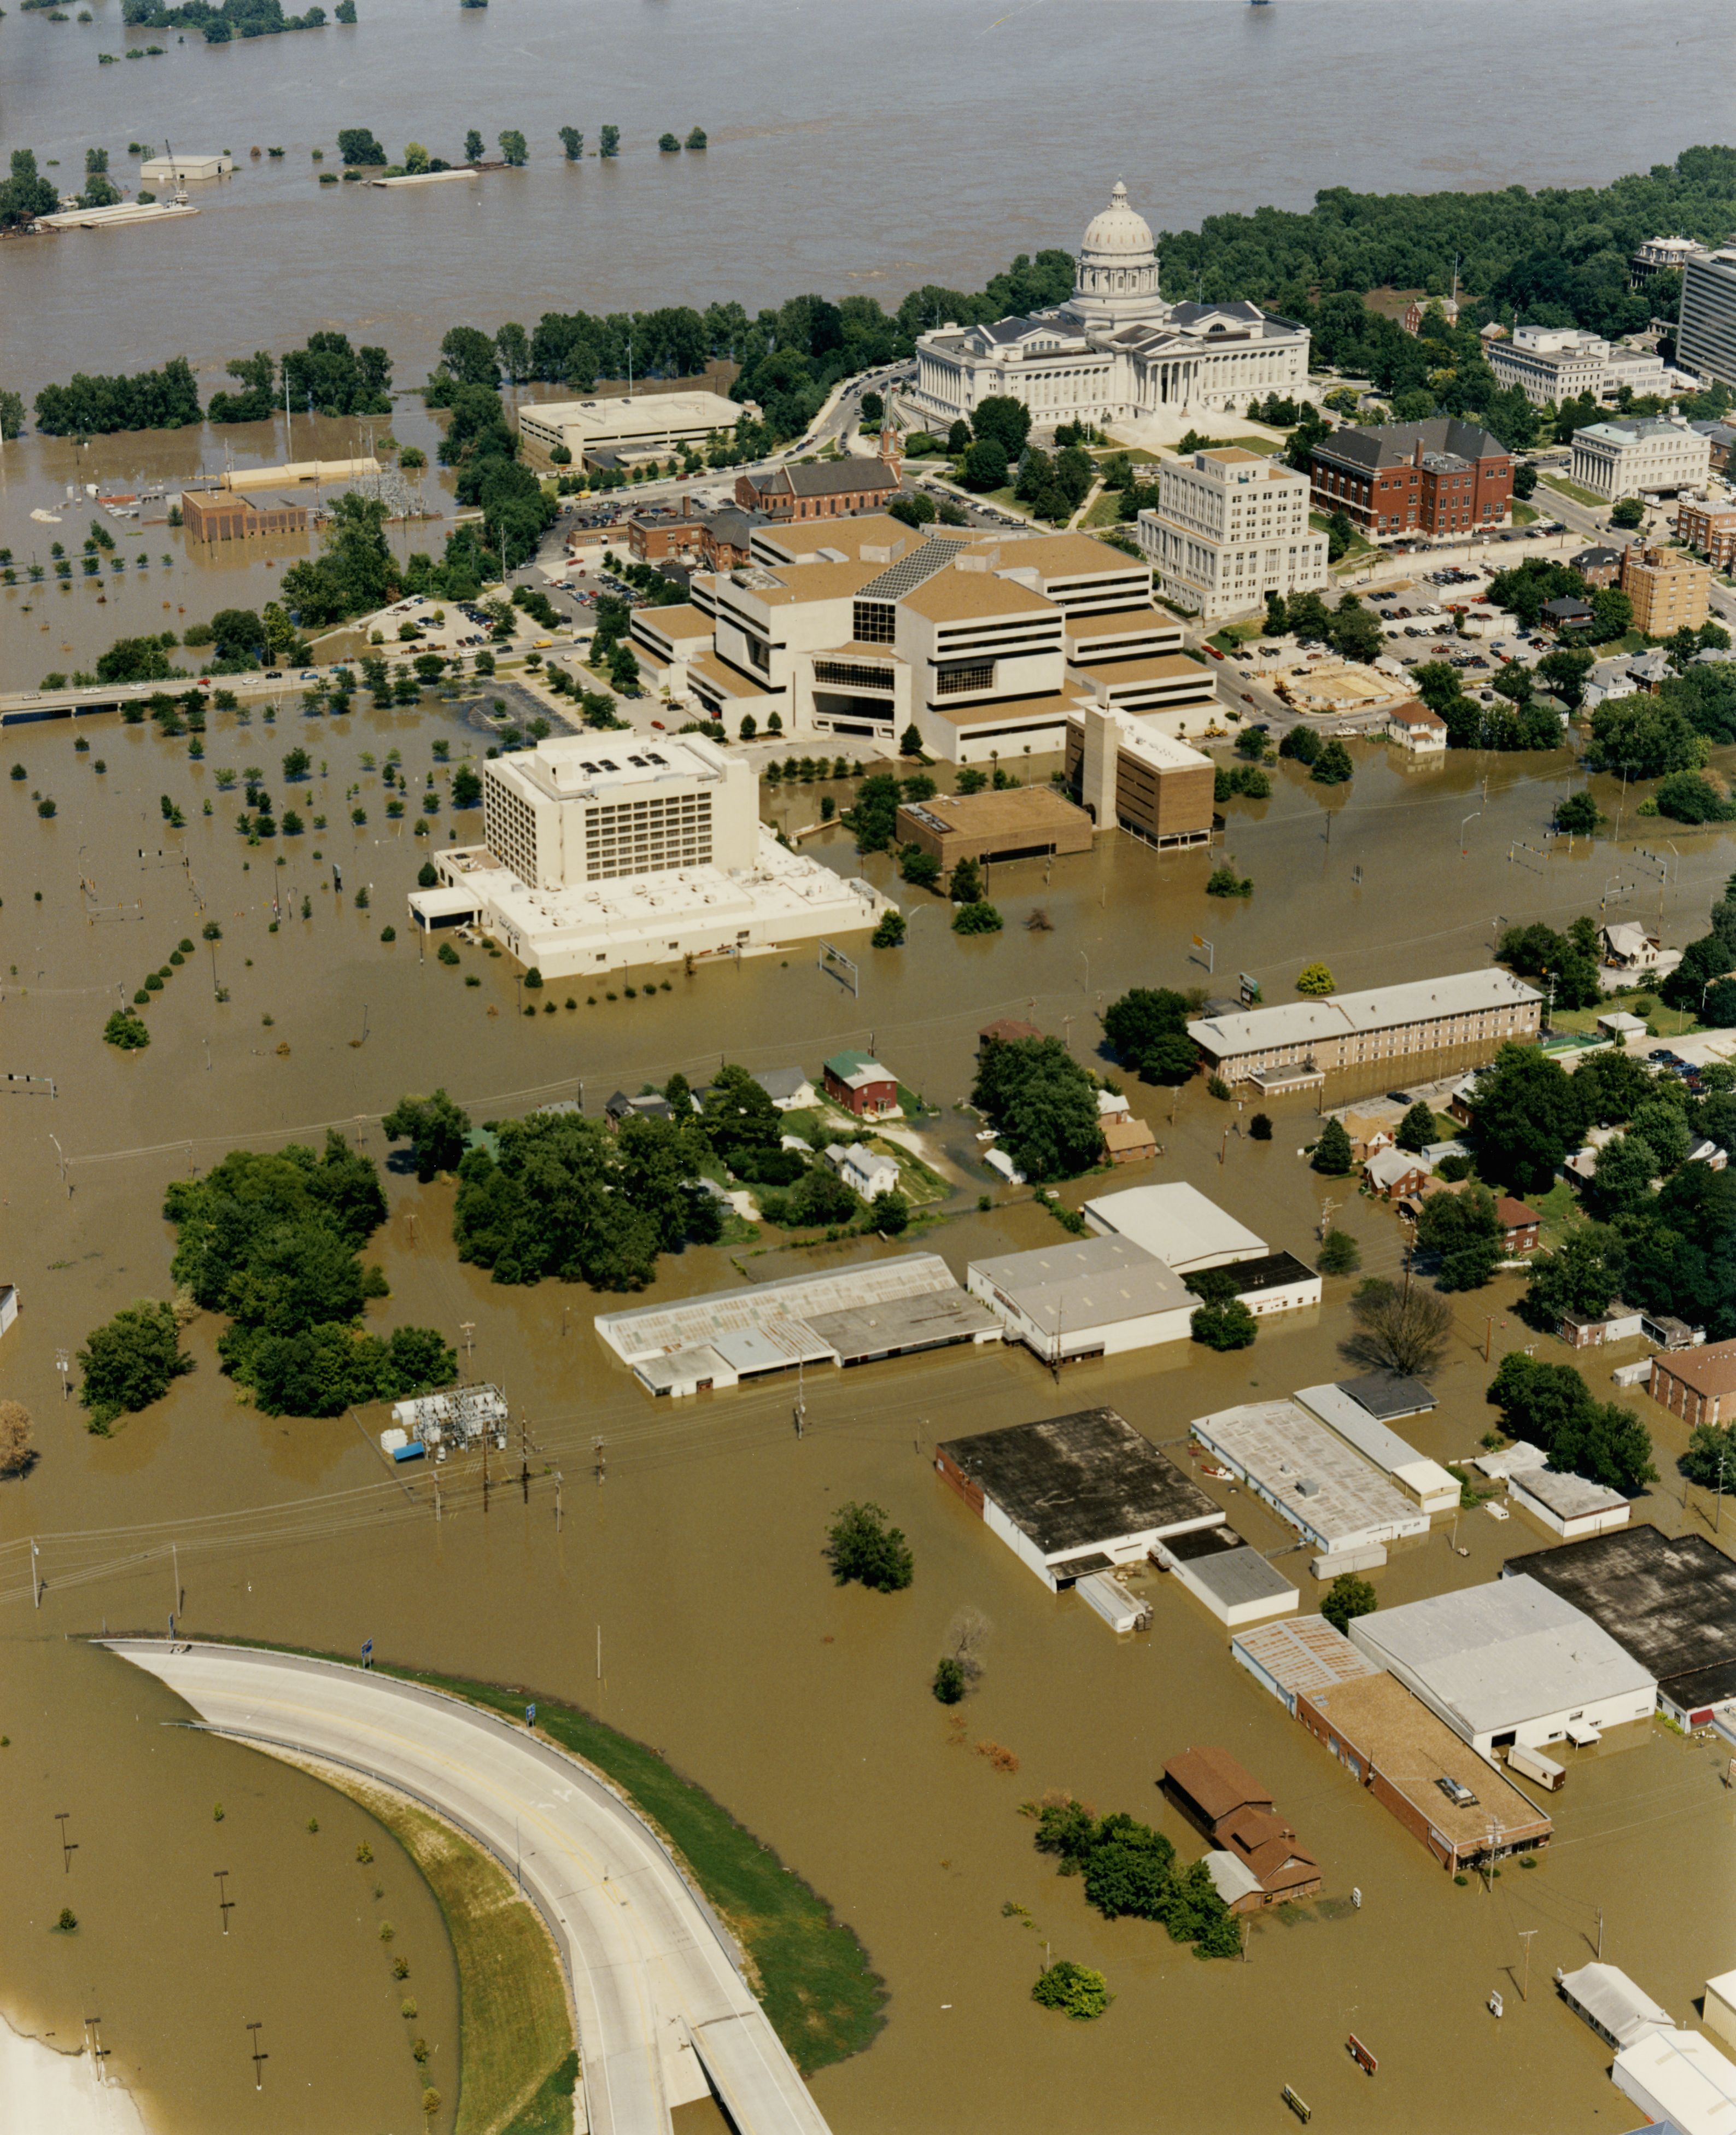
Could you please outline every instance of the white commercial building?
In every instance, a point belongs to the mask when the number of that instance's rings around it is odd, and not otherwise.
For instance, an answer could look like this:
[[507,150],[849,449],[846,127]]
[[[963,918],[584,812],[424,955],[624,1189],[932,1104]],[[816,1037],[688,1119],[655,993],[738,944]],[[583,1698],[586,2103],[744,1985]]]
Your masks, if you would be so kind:
[[753,953],[874,925],[888,903],[864,879],[845,879],[816,861],[786,850],[758,821],[757,782],[749,766],[698,736],[660,738],[655,744],[600,736],[550,738],[529,752],[487,761],[483,775],[484,845],[435,851],[440,887],[410,893],[411,917],[425,928],[472,922],[546,979],[600,978],[618,966]]
[[1612,2049],[1621,2050],[1652,2028],[1675,2029],[1675,2020],[1618,1968],[1596,1961],[1557,1977],[1557,1985],[1563,1999]]
[[1576,1729],[1580,1739],[1593,1740],[1603,1728],[1651,1717],[1656,1705],[1656,1678],[1588,1615],[1535,1580],[1522,1573],[1352,1619],[1348,1630],[1354,1644],[1397,1678],[1467,1743],[1486,1756],[1514,1743],[1535,1749],[1565,1739]]
[[211,153],[170,153],[147,157],[138,167],[138,181],[143,186],[174,185],[213,180],[232,172],[234,165],[227,151]]
[[1689,258],[1683,264],[1683,281],[1676,352],[1677,363],[1704,379],[1736,388],[1736,247],[1725,247],[1708,256]]
[[518,412],[521,434],[548,452],[563,446],[578,464],[591,452],[666,453],[675,445],[701,444],[715,432],[730,430],[752,409],[705,390],[523,404]]
[[1299,1591],[1258,1551],[1228,1527],[1217,1527],[1161,1540],[1152,1546],[1152,1557],[1217,1619],[1233,1629],[1292,1613],[1299,1605]]
[[1383,1563],[1386,1542],[1428,1532],[1428,1518],[1337,1437],[1290,1400],[1248,1403],[1198,1418],[1190,1426],[1193,1437],[1317,1547],[1316,1577]]
[[1142,1248],[1181,1274],[1263,1256],[1268,1252],[1266,1242],[1214,1203],[1191,1185],[1178,1182],[1136,1187],[1085,1202],[1083,1213],[1099,1234],[1122,1237]]
[[1629,496],[1674,492],[1705,486],[1710,466],[1711,442],[1680,418],[1645,417],[1603,421],[1575,431],[1572,439],[1571,480],[1601,497],[1613,501]]
[[1027,405],[1037,429],[1085,420],[1094,424],[1156,416],[1178,419],[1206,411],[1240,412],[1252,397],[1307,397],[1309,335],[1306,329],[1245,302],[1169,303],[1161,293],[1158,262],[1150,227],[1129,204],[1125,187],[1118,181],[1108,206],[1084,230],[1073,295],[1056,309],[965,328],[949,323],[918,337],[916,385],[904,399],[930,426],[943,432],[954,419],[968,421],[984,398],[1007,395]]
[[1570,1473],[1559,1473],[1540,1465],[1509,1476],[1511,1500],[1557,1534],[1572,1540],[1627,1526],[1631,1517],[1631,1503],[1618,1492]]
[[1460,1503],[1459,1482],[1440,1464],[1423,1456],[1338,1384],[1329,1383],[1297,1390],[1294,1399],[1397,1484],[1429,1515],[1452,1511]]
[[1616,2054],[1611,2073],[1612,2083],[1654,2123],[1666,2123],[1681,2135],[1726,2135],[1736,2123],[1736,2066],[1696,2031],[1659,2027],[1648,2029]]
[[1261,605],[1270,596],[1318,590],[1328,583],[1328,537],[1310,528],[1310,478],[1277,461],[1236,446],[1200,450],[1190,459],[1164,462],[1160,472],[1158,506],[1137,516],[1137,539],[1156,568],[1161,588],[1168,599],[1209,617],[1238,612]]
[[970,1263],[966,1287],[1000,1318],[1011,1340],[1021,1341],[1045,1362],[1109,1355],[1190,1337],[1191,1314],[1200,1303],[1169,1266],[1139,1245],[1118,1237],[1069,1239],[1021,1253]]
[[1502,390],[1518,386],[1534,404],[1560,403],[1585,395],[1600,397],[1612,346],[1600,336],[1578,329],[1524,326],[1515,327],[1510,339],[1491,342],[1485,349],[1486,360]]

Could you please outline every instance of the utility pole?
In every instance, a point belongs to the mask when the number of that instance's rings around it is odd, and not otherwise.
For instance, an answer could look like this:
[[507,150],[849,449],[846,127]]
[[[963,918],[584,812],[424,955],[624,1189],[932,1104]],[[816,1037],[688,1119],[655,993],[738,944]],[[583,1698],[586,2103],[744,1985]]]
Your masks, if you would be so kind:
[[606,1479],[606,1463],[604,1439],[600,1435],[594,1438],[594,1477],[597,1486],[600,1488]]
[[245,2024],[244,2027],[254,2035],[251,2056],[255,2070],[255,2091],[262,2090],[262,2064],[269,2058],[269,2054],[260,2050],[258,2045],[257,2034],[262,2027],[262,2021],[257,2021]]
[[33,1537],[31,1542],[33,1606],[40,1610],[41,1586],[38,1569],[38,1544]]
[[215,1879],[220,1882],[220,1913],[221,1916],[223,1934],[226,1937],[229,1934],[228,1911],[233,1909],[235,1901],[229,1900],[226,1895],[226,1882],[227,1871],[213,1871]]
[[437,1524],[441,1523],[443,1516],[439,1473],[436,1465],[434,1474],[434,1515]]
[[528,1438],[526,1421],[521,1411],[520,1424],[521,1450],[521,1479],[523,1503],[527,1506],[529,1499]]
[[62,1386],[63,1401],[70,1397],[70,1387],[69,1375],[70,1358],[68,1351],[60,1348],[56,1353],[56,1365],[60,1374]]
[[184,1605],[184,1599],[178,1576],[178,1544],[172,1542],[172,1566],[173,1609],[178,1615]]
[[793,1409],[793,1421],[796,1435],[800,1440],[804,1435],[806,1408],[805,1399],[805,1360],[798,1357],[798,1382],[797,1400]]
[[489,1434],[485,1431],[482,1439],[482,1502],[485,1516],[489,1509],[490,1480],[488,1456],[489,1450]]
[[1597,1910],[1598,1933],[1597,1950],[1597,1959],[1601,1964],[1603,1956],[1603,1935],[1604,1917],[1603,1909],[1599,1907]]
[[468,1321],[460,1324],[460,1331],[464,1341],[465,1354],[468,1361],[473,1352],[475,1323]]
[[1538,1930],[1533,1928],[1517,1931],[1525,1945],[1525,1954],[1520,1987],[1521,2001],[1528,2001],[1529,1959],[1531,1939]]
[[106,2080],[103,2065],[111,2050],[101,2045],[99,2035],[100,2015],[92,2015],[84,2019],[93,2059],[96,2065],[97,2079],[99,2083]]
[[67,1841],[65,1827],[70,1817],[70,1812],[56,1813],[55,1819],[61,1827],[61,1841],[63,1855],[63,1872],[70,1876],[71,1851],[80,1850],[77,1842]]
[[555,1514],[557,1535],[562,1531],[562,1477],[560,1471],[555,1471]]

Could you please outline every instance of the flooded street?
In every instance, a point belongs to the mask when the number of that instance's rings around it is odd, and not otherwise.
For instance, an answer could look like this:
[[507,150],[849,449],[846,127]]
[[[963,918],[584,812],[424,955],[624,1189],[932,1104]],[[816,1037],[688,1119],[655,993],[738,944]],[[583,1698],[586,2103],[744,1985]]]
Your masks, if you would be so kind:
[[[1494,923],[1592,911],[1618,868],[1631,916],[1656,917],[1659,879],[1605,842],[1535,874],[1505,852],[1538,834],[1573,763],[1456,756],[1420,775],[1360,744],[1355,785],[1326,797],[1283,765],[1270,802],[1234,805],[1227,844],[1256,894],[1229,913],[1202,895],[1205,855],[1159,855],[1123,837],[1074,859],[994,869],[1003,935],[960,942],[938,901],[908,892],[909,946],[867,952],[856,1000],[798,951],[672,979],[672,992],[524,1018],[507,959],[420,960],[402,905],[420,854],[409,829],[438,738],[473,747],[450,709],[213,717],[205,752],[109,719],[7,733],[27,779],[0,785],[0,1066],[56,1078],[55,1098],[8,1092],[0,1235],[25,1310],[0,1349],[0,1387],[35,1412],[41,1458],[28,1480],[0,1486],[0,1787],[17,1844],[0,1873],[11,1931],[0,1944],[0,2001],[16,2019],[73,2033],[91,2010],[162,2135],[227,2135],[250,2073],[240,2024],[267,2024],[266,2126],[405,2129],[407,2061],[353,1858],[361,1810],[247,1750],[156,1726],[174,1702],[145,1678],[65,1636],[164,1626],[177,1569],[187,1629],[382,1657],[560,1695],[665,1751],[835,1905],[890,1987],[888,2026],[871,2049],[814,2083],[838,2131],[1278,2126],[1283,2081],[1349,2129],[1633,2124],[1597,2041],[1548,1991],[1553,1968],[1584,1962],[1603,1907],[1607,1954],[1677,2013],[1735,1956],[1732,1803],[1704,1748],[1641,1728],[1575,1761],[1544,1866],[1459,1890],[1231,1660],[1220,1627],[1155,1577],[1151,1634],[1118,1643],[1075,1601],[1050,1595],[937,1481],[927,1457],[934,1440],[1105,1402],[1162,1442],[1210,1408],[1331,1376],[1346,1285],[1229,1357],[1180,1344],[1050,1377],[1021,1351],[953,1351],[807,1380],[807,1435],[795,1439],[783,1384],[654,1404],[594,1339],[588,1290],[499,1288],[452,1256],[449,1187],[387,1171],[391,1218],[371,1245],[393,1289],[376,1322],[474,1329],[469,1370],[502,1381],[527,1426],[529,1482],[448,1473],[438,1525],[426,1481],[390,1475],[360,1421],[264,1418],[217,1371],[211,1315],[187,1330],[196,1371],[104,1442],[61,1397],[55,1358],[125,1303],[169,1291],[163,1185],[225,1153],[342,1126],[383,1157],[377,1117],[404,1090],[444,1084],[478,1121],[582,1092],[585,1106],[728,1057],[769,1068],[865,1043],[943,1110],[939,1141],[971,1179],[923,1242],[952,1264],[1055,1238],[1054,1220],[1016,1195],[983,1215],[967,1092],[977,1029],[995,1015],[1028,1016],[1089,1053],[1099,1005],[1134,983],[1208,984],[1190,936],[1215,942],[1215,985],[1246,969],[1281,1000],[1301,962],[1322,957],[1344,988],[1486,962]],[[1164,1758],[1200,1741],[1228,1748],[1269,1786],[1325,1872],[1324,1898],[1257,1926],[1245,1966],[1204,1965],[1147,1923],[1103,1923],[1035,1851],[1018,1803],[1055,1787],[1161,1823],[1189,1856],[1199,1850],[1154,1790]],[[1186,1176],[1278,1247],[1310,1254],[1326,1183],[1297,1158],[1313,1107],[1281,1100],[1271,1144],[1222,1135],[1234,1116],[1195,1084],[1180,1098],[1137,1087],[1165,1154],[1115,1184]],[[1516,1343],[1509,1285],[1465,1298],[1437,1413],[1405,1426],[1425,1455],[1462,1455],[1486,1426],[1483,1353]],[[915,1549],[915,1586],[892,1598],[832,1587],[820,1552],[832,1507],[860,1496],[885,1504]],[[1467,1515],[1457,1559],[1442,1532],[1398,1550],[1377,1581],[1384,1605],[1488,1576],[1540,1534]],[[697,1248],[661,1265],[666,1296],[892,1249],[856,1242],[803,1253]],[[992,1619],[985,1677],[956,1736],[927,1687],[948,1619],[967,1603]],[[1027,2000],[1043,1945],[1105,1970],[1117,2001],[1102,2026],[1068,2026]],[[211,1874],[247,1864],[252,1914],[299,1958],[225,1973]],[[1734,849],[1717,831],[1689,837],[1663,908],[1666,940],[1696,933]],[[250,846],[216,772],[255,766],[275,801],[337,826]],[[100,1043],[104,1018],[211,917],[222,927],[153,997],[148,1049],[124,1058]],[[1698,1527],[1673,1474],[1675,1422],[1647,1404],[1666,1478],[1637,1516]],[[1375,1272],[1399,1264],[1393,1218],[1351,1194],[1342,1214]],[[389,1917],[421,1945],[432,1901],[394,1866]],[[362,757],[396,748],[413,803],[400,823]],[[1262,1509],[1208,1484],[1259,1547],[1288,1538]],[[84,1924],[65,1940],[39,1931],[64,1879]],[[308,786],[284,787],[279,760],[296,743],[315,759]],[[63,1879],[52,1817],[65,1808],[80,1849]],[[1350,2028],[1380,2057],[1372,2084],[1344,2054]],[[1530,2002],[1506,1978],[1534,1925]],[[854,850],[836,832],[812,848],[848,872]],[[442,799],[432,835],[476,834]],[[1016,1775],[974,1753],[978,1740],[1011,1750]],[[1279,1561],[1317,1604],[1302,1556]]]

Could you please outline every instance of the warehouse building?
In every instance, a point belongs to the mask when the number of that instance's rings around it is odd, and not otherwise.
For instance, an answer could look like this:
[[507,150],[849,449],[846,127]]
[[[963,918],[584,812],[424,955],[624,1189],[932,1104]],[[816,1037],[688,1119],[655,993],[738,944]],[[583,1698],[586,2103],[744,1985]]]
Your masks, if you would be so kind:
[[1558,1976],[1557,1988],[1563,2000],[1613,2050],[1618,2050],[1653,2027],[1675,2028],[1675,2020],[1618,1968],[1598,1962]]
[[1101,1237],[1066,1240],[1027,1251],[969,1264],[966,1287],[999,1317],[1008,1339],[1022,1342],[1046,1363],[1102,1357],[1188,1337],[1198,1300],[1165,1262],[1123,1238]]
[[1159,1540],[1218,1525],[1222,1514],[1204,1492],[1113,1409],[1099,1407],[939,1444],[934,1465],[943,1479],[1049,1587],[1058,1590],[1118,1564],[1143,1560]]
[[1490,1061],[1503,1043],[1535,1041],[1544,997],[1504,969],[1491,967],[1350,994],[1230,1012],[1189,1023],[1188,1029],[1210,1071],[1235,1084],[1274,1068],[1300,1068],[1319,1073],[1350,1072],[1380,1078],[1399,1059],[1438,1058],[1443,1073]]
[[1570,1473],[1558,1473],[1545,1466],[1526,1469],[1509,1477],[1509,1500],[1564,1539],[1577,1539],[1627,1526],[1632,1513],[1629,1501],[1618,1492]]
[[1736,1418],[1736,1339],[1653,1356],[1648,1390],[1652,1398],[1682,1420],[1690,1431],[1702,1423],[1715,1425]]
[[187,538],[202,542],[244,540],[275,533],[305,533],[310,517],[307,506],[294,500],[269,496],[257,500],[228,491],[185,491],[180,498]]
[[1357,1647],[1318,1615],[1312,1615],[1238,1631],[1231,1641],[1232,1658],[1270,1693],[1278,1698],[1294,1718],[1297,1715],[1298,1697],[1382,1673]]
[[1553,1823],[1493,1765],[1481,1758],[1389,1673],[1379,1673],[1297,1696],[1296,1716],[1360,1785],[1366,1788],[1450,1874],[1472,1870],[1548,1844]]
[[798,1276],[598,1315],[595,1333],[656,1396],[686,1396],[807,1365],[843,1367],[965,1342],[989,1343],[1000,1335],[995,1317],[963,1291],[938,1255],[918,1253],[849,1266],[818,1276]]
[[1083,1212],[1092,1228],[1102,1235],[1119,1237],[1144,1248],[1181,1276],[1267,1255],[1267,1242],[1187,1184],[1173,1181],[1129,1189],[1086,1201]]
[[1356,1399],[1351,1390],[1355,1381],[1306,1387],[1295,1393],[1296,1402],[1336,1434],[1414,1499],[1426,1514],[1450,1512],[1460,1504],[1460,1484],[1443,1466],[1421,1455]]
[[1313,1571],[1317,1579],[1384,1562],[1386,1542],[1428,1532],[1428,1517],[1344,1443],[1291,1400],[1273,1400],[1240,1405],[1195,1420],[1190,1426],[1194,1438],[1316,1547]]
[[1649,2027],[1616,2054],[1611,2072],[1612,2081],[1655,2125],[1687,2135],[1722,2135],[1736,2123],[1736,2066],[1698,2032],[1674,2028]]
[[1299,1592],[1261,1553],[1227,1526],[1193,1531],[1153,1544],[1152,1558],[1220,1622],[1233,1629],[1258,1623],[1293,1610],[1299,1605]]
[[1650,1717],[1656,1706],[1656,1678],[1588,1616],[1534,1579],[1519,1574],[1351,1619],[1350,1640],[1418,1697],[1465,1741],[1486,1757],[1515,1744],[1536,1749],[1564,1739],[1593,1743],[1605,1728]]
[[1582,1611],[1657,1678],[1659,1705],[1678,1725],[1696,1727],[1718,1724],[1721,1713],[1736,1714],[1736,1562],[1702,1535],[1666,1537],[1650,1523],[1507,1560],[1503,1576],[1529,1576]]

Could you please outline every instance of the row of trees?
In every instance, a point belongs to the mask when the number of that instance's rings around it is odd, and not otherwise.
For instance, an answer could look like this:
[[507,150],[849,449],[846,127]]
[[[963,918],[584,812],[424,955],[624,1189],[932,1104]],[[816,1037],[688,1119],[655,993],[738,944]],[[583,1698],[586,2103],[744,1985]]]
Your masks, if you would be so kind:
[[[128,27],[199,29],[207,43],[217,43],[323,27],[327,20],[323,8],[315,5],[299,16],[286,15],[279,0],[182,0],[182,4],[171,5],[165,0],[124,0],[123,17]],[[354,0],[338,0],[337,20],[355,22]]]
[[1174,1942],[1194,1944],[1201,1957],[1236,1958],[1241,1952],[1241,1926],[1220,1899],[1203,1860],[1182,1867],[1176,1861],[1174,1847],[1162,1833],[1121,1812],[1098,1818],[1084,1803],[1070,1799],[1044,1804],[1036,1813],[1035,1848],[1057,1859],[1060,1875],[1082,1876],[1085,1898],[1106,1920],[1132,1916],[1161,1923]]
[[52,435],[104,434],[121,431],[180,428],[201,421],[201,407],[196,382],[185,357],[177,356],[158,370],[110,376],[75,373],[68,384],[46,385],[37,393],[34,404],[37,429]]
[[310,336],[303,349],[287,352],[279,362],[264,350],[230,361],[225,368],[240,390],[213,394],[206,414],[215,424],[265,420],[287,401],[293,411],[337,417],[391,414],[391,361],[385,348],[365,345],[355,349],[344,333],[322,330]]

